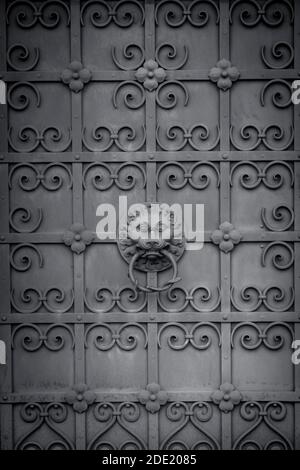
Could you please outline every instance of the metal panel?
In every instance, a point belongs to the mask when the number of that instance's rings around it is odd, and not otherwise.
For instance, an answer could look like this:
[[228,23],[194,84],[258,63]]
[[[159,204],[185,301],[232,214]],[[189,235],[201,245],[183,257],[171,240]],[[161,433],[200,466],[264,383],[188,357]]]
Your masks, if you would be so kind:
[[[8,83],[7,105],[0,105],[0,257],[1,263],[0,336],[7,344],[7,366],[0,366],[1,449],[51,448],[102,449],[299,449],[299,367],[292,365],[292,339],[299,339],[299,195],[299,108],[291,103],[291,83],[299,76],[299,1],[232,0],[56,1],[16,1],[0,2],[0,76]],[[201,203],[205,204],[205,244],[201,251],[186,251],[177,263],[180,281],[163,291],[158,290],[170,280],[170,269],[136,271],[137,284],[148,288],[140,290],[128,279],[128,265],[116,240],[99,240],[95,235],[97,206],[104,202],[117,204],[119,196],[127,195],[128,202]]]

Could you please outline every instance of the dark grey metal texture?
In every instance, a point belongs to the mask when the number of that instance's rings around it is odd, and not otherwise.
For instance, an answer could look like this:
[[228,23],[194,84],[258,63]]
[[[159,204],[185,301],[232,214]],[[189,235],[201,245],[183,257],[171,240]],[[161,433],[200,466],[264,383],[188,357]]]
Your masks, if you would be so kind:
[[[7,366],[0,366],[1,448],[152,449],[287,449],[300,447],[300,368],[292,364],[292,341],[300,338],[300,248],[299,178],[300,170],[300,107],[291,102],[291,85],[300,73],[300,5],[298,1],[251,0],[89,1],[25,1],[0,1],[0,76],[8,85],[7,105],[0,105],[0,338],[7,344]],[[126,195],[129,202],[200,203],[205,204],[205,243],[202,251],[186,251],[178,262],[179,281],[163,293],[155,290],[170,280],[170,271],[135,272],[140,284],[149,287],[147,293],[136,289],[128,278],[128,268],[115,241],[95,238],[96,208],[101,202],[117,204],[120,195]]]

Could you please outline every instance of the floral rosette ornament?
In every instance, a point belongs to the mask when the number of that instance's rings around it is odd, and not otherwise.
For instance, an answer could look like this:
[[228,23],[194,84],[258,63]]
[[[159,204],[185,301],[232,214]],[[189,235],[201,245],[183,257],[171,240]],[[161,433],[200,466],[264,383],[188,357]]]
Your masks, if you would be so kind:
[[220,250],[227,253],[233,250],[234,246],[241,241],[242,237],[239,231],[235,229],[233,225],[228,222],[223,222],[219,227],[219,228],[212,233],[211,238],[214,244],[219,245]]
[[153,60],[149,60],[144,63],[143,67],[141,67],[136,71],[135,76],[138,81],[143,84],[144,88],[150,91],[155,90],[158,86],[158,84],[164,81],[166,77],[166,72],[163,68],[159,67],[157,62]]
[[224,383],[220,385],[220,389],[213,392],[211,396],[212,401],[217,405],[222,412],[227,413],[233,410],[234,406],[239,404],[242,399],[242,395],[232,384],[228,383]]
[[225,59],[221,59],[216,65],[216,66],[211,69],[209,73],[209,77],[211,81],[217,83],[218,88],[223,89],[221,90],[226,91],[232,87],[233,82],[237,81],[240,76],[240,73],[236,67],[232,66],[231,62]]
[[147,384],[146,390],[140,392],[138,397],[141,404],[145,405],[145,407],[149,412],[153,414],[159,411],[162,405],[166,404],[168,397],[167,392],[161,390],[160,385],[155,383]]
[[91,71],[83,66],[81,62],[77,61],[73,61],[61,74],[61,79],[65,84],[69,85],[69,87],[73,92],[77,93],[83,89],[85,84],[91,80],[92,75]]
[[66,231],[63,236],[63,241],[65,245],[70,246],[71,250],[77,254],[81,254],[85,250],[87,245],[90,245],[95,237],[94,233],[85,229],[84,225],[78,223],[74,223],[70,228],[70,230]]
[[75,412],[82,413],[86,411],[91,404],[95,402],[96,398],[96,394],[88,389],[87,384],[76,384],[71,391],[66,394],[65,398],[68,404],[72,405]]

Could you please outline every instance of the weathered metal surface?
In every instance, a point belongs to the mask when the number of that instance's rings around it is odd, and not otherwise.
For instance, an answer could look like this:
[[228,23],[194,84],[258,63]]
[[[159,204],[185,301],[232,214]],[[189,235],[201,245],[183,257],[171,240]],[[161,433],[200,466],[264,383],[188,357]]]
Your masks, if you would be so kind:
[[[47,448],[107,449],[300,448],[300,369],[291,362],[293,339],[300,339],[299,242],[299,198],[300,108],[291,104],[291,84],[300,74],[300,4],[291,0],[266,2],[217,0],[195,1],[76,1],[0,2],[0,75],[8,84],[7,105],[1,105],[0,126],[0,279],[1,337],[7,344],[7,366],[0,365],[1,448]],[[157,286],[168,284],[170,271],[135,272],[139,284],[148,287],[146,292],[136,289],[127,276],[129,269],[114,240],[99,241],[94,234],[97,222],[96,209],[101,202],[117,203],[120,195],[128,195],[128,202],[201,203],[205,204],[205,243],[202,251],[186,252],[177,263],[181,281],[162,293]]]

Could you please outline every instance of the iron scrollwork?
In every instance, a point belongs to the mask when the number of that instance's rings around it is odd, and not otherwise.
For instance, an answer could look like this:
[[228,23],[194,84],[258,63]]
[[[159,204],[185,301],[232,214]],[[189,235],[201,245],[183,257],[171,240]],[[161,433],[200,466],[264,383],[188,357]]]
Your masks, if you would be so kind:
[[103,286],[99,288],[94,292],[93,299],[94,303],[96,300],[96,307],[88,297],[88,289],[85,290],[84,297],[85,305],[89,311],[96,313],[106,313],[112,311],[116,307],[122,311],[129,313],[136,313],[144,310],[147,304],[147,299],[145,295],[130,286],[125,286],[115,291],[108,287]]
[[[10,190],[14,187],[14,183],[17,182],[18,186],[24,191],[29,192],[36,190],[41,185],[46,191],[59,191],[65,183],[67,188],[71,190],[73,181],[71,172],[68,166],[62,163],[51,163],[39,168],[35,165],[30,163],[20,163],[12,167],[9,176],[8,181]],[[67,178],[64,178],[66,174]]]
[[[99,403],[94,407],[94,416],[96,421],[104,425],[104,426],[91,440],[88,444],[88,450],[139,450],[146,449],[147,446],[143,439],[135,432],[131,429],[130,424],[138,421],[141,415],[140,405],[134,402],[127,401],[118,404],[116,403],[105,402]],[[111,430],[116,424],[130,436],[126,440],[118,445],[113,444],[105,439],[105,434]]]
[[195,27],[202,27],[206,26],[210,19],[210,11],[213,11],[216,17],[215,23],[218,24],[220,19],[220,13],[217,4],[211,0],[194,0],[188,5],[179,0],[162,0],[157,4],[155,12],[155,19],[157,26],[159,23],[159,10],[164,9],[163,17],[165,22],[168,26],[176,28],[182,26],[187,21],[191,25]]
[[7,62],[13,70],[21,72],[30,71],[34,69],[38,63],[40,58],[40,50],[36,47],[33,49],[34,53],[32,60],[31,57],[31,52],[28,47],[20,43],[16,43],[9,47],[7,51]]
[[276,223],[276,226],[270,222],[268,217],[266,208],[261,208],[261,219],[264,225],[269,231],[278,232],[283,232],[289,230],[293,225],[295,216],[294,211],[288,204],[282,203],[275,206],[271,211],[272,220]]
[[127,124],[116,128],[117,127],[111,128],[106,125],[97,126],[96,128],[92,130],[91,135],[92,141],[97,143],[97,148],[93,147],[88,141],[86,134],[86,128],[83,128],[82,135],[82,139],[85,147],[91,152],[99,151],[103,152],[109,150],[114,144],[120,151],[134,152],[140,150],[144,146],[146,138],[146,133],[145,126],[142,127],[140,142],[136,142],[137,132],[134,128]]
[[89,326],[86,330],[85,335],[85,348],[91,347],[90,346],[88,339],[94,329],[96,333],[93,338],[93,346],[100,351],[108,351],[117,345],[122,351],[132,351],[137,347],[142,337],[144,339],[143,344],[143,348],[147,348],[148,342],[148,336],[144,327],[139,323],[131,322],[122,324],[119,328],[115,329],[111,326],[109,324],[100,322]]
[[243,126],[239,131],[239,136],[243,143],[248,141],[249,145],[247,146],[237,142],[234,136],[234,127],[230,126],[230,137],[231,143],[235,149],[242,151],[252,151],[257,149],[261,144],[268,150],[275,151],[283,151],[289,149],[294,140],[294,129],[291,125],[289,135],[287,135],[287,131],[283,129],[280,125],[274,124],[270,124],[263,128],[259,128],[253,124],[249,124]]
[[[41,101],[41,97],[40,90],[33,84],[29,82],[18,82],[9,87],[7,95],[7,102],[10,107],[16,111],[22,111],[26,109],[30,105],[31,101],[31,95],[33,94],[35,98],[37,107],[40,107]],[[29,90],[32,92],[28,95]]]
[[293,170],[289,164],[283,161],[276,161],[268,163],[262,168],[255,162],[247,161],[249,162],[239,162],[232,167],[230,175],[230,183],[233,187],[233,175],[239,168],[239,177],[238,179],[241,186],[245,189],[249,190],[256,189],[260,184],[264,184],[266,188],[274,190],[281,188],[284,183],[289,183],[290,187],[293,187],[294,183],[294,174]]
[[189,330],[184,324],[176,322],[170,322],[161,327],[158,336],[158,344],[159,348],[162,348],[162,335],[165,331],[166,338],[166,342],[169,348],[173,350],[183,350],[189,345],[199,351],[206,350],[210,347],[215,336],[217,337],[217,344],[220,348],[222,341],[220,331],[217,326],[210,322],[200,322],[196,324]]
[[37,215],[35,216],[34,211],[28,208],[24,207],[15,207],[10,213],[9,218],[9,222],[14,231],[18,233],[32,233],[36,231],[40,226],[42,222],[43,218],[43,212],[41,208],[36,208]]
[[[179,401],[170,403],[166,409],[166,415],[169,421],[179,424],[164,438],[159,449],[168,450],[220,450],[220,445],[218,441],[208,430],[204,428],[203,424],[210,421],[213,415],[213,406],[207,402],[196,402],[191,404]],[[188,445],[177,436],[188,424],[189,422],[197,432],[197,433],[201,435],[201,439],[194,443],[192,446]]]
[[[236,325],[233,329],[231,335],[231,344],[232,348],[236,348],[236,342],[235,337],[237,334],[238,330],[242,330],[239,337],[239,341],[242,348],[248,350],[256,350],[262,345],[268,349],[276,351],[282,348],[287,343],[283,335],[282,330],[286,330],[292,339],[294,338],[294,334],[290,325],[284,322],[271,322],[265,328],[261,327],[253,322],[243,322]],[[280,332],[277,330],[280,329]]]
[[[63,132],[55,126],[49,126],[41,130],[40,130],[35,127],[30,125],[26,125],[19,129],[15,138],[13,135],[13,130],[11,126],[8,130],[8,140],[10,147],[16,152],[21,153],[28,152],[26,153],[34,152],[40,146],[47,152],[65,152],[71,146],[71,129],[68,129],[68,135],[64,136]],[[18,146],[18,142],[24,145],[22,147]]]
[[[271,49],[270,53],[272,62],[267,58],[266,46],[262,46],[261,51],[261,57],[264,64],[267,68],[274,69],[284,69],[289,67],[293,63],[294,59],[294,50],[292,46],[288,42],[284,41],[279,41],[274,43]],[[274,63],[275,60],[278,63]]]
[[[70,310],[73,305],[74,299],[74,294],[73,289],[68,296],[65,291],[58,287],[53,287],[48,288],[43,292],[37,288],[29,287],[20,292],[17,299],[16,297],[16,293],[13,288],[11,292],[11,303],[16,312],[25,313],[33,313],[38,311],[42,306],[45,307],[48,312],[55,313],[64,313]],[[69,299],[66,304],[66,297],[71,298]]]
[[52,324],[44,329],[43,329],[35,324],[23,323],[15,328],[12,334],[12,349],[16,348],[16,336],[20,336],[21,345],[24,350],[31,353],[37,351],[41,348],[44,347],[50,351],[55,352],[62,350],[66,344],[66,336],[61,331],[67,332],[70,340],[70,347],[73,349],[75,345],[75,340],[74,333],[71,327],[65,324],[59,323]]
[[[118,52],[116,46],[113,46],[111,52],[113,62],[120,70],[129,71],[136,71],[137,75],[136,78],[143,83],[143,77],[150,79],[156,78],[159,81],[163,81],[166,75],[165,70],[178,70],[184,66],[188,59],[188,50],[186,46],[183,46],[183,57],[180,59],[180,54],[176,46],[173,44],[166,42],[161,43],[156,49],[155,54],[155,60],[145,61],[145,49],[140,45],[132,42],[123,46],[120,53]],[[149,78],[149,74],[153,73]],[[148,90],[147,86],[144,87]]]
[[231,293],[231,301],[236,310],[241,311],[256,311],[262,305],[271,311],[276,311],[281,312],[289,310],[292,306],[294,302],[294,290],[291,286],[289,296],[286,291],[286,290],[278,286],[269,286],[263,289],[262,288],[252,285],[243,287],[239,294],[240,299],[244,302],[242,305],[238,303],[235,297],[235,288],[232,286]]
[[279,242],[272,242],[266,245],[263,249],[261,256],[261,263],[264,268],[266,265],[268,252],[272,253],[270,257],[274,267],[279,270],[286,270],[290,268],[293,264],[295,259],[295,254],[291,246],[287,243],[278,241]]
[[[162,292],[158,297],[158,305],[165,311],[171,313],[182,312],[190,305],[193,310],[200,312],[211,312],[217,309],[221,300],[221,290],[218,286],[216,296],[207,286],[199,285],[193,288],[189,291],[181,286],[173,286],[166,292],[164,298]],[[171,307],[172,304],[175,307]]]
[[[246,401],[240,408],[240,417],[244,420],[253,424],[237,438],[233,445],[233,450],[292,450],[293,446],[291,442],[275,424],[284,420],[287,414],[287,406],[281,402],[273,401],[264,404],[254,401]],[[253,432],[259,428],[261,424],[264,424],[276,437],[268,441],[263,445],[252,436]]]
[[[236,8],[247,5],[247,8],[240,8],[239,17],[241,23],[246,27],[252,28],[256,26],[261,22],[270,27],[279,27],[284,21],[286,17],[292,25],[294,21],[294,11],[291,4],[288,0],[283,0],[279,2],[276,0],[266,0],[262,6],[257,0],[237,0],[232,3],[230,10],[230,23],[233,24],[233,13]],[[279,8],[279,3],[281,4]]]
[[[20,416],[24,423],[32,424],[32,428],[19,438],[15,446],[15,450],[74,450],[75,447],[72,441],[58,427],[58,425],[66,421],[68,416],[68,409],[66,405],[62,403],[54,402],[47,404],[42,404],[34,402],[30,402],[23,406],[20,411]],[[34,439],[35,433],[41,429],[45,425],[51,432],[55,434],[55,438],[52,440],[45,446]]]
[[84,190],[88,189],[88,180],[94,188],[99,191],[105,191],[111,188],[115,184],[120,190],[129,191],[133,189],[136,185],[139,187],[144,188],[146,183],[146,176],[145,171],[142,165],[134,162],[127,162],[129,163],[124,163],[115,169],[104,163],[92,163],[86,167],[83,173],[83,186]]
[[266,104],[266,97],[267,93],[271,95],[271,101],[274,106],[279,109],[283,109],[288,107],[292,105],[292,98],[291,100],[292,91],[291,84],[285,80],[281,79],[274,79],[267,82],[262,88],[260,94],[260,103],[263,108]]
[[168,187],[174,190],[178,190],[182,189],[189,184],[193,189],[200,190],[206,189],[210,184],[212,180],[210,173],[213,173],[216,180],[216,186],[219,187],[220,183],[220,173],[218,168],[214,163],[208,162],[196,162],[189,170],[186,166],[179,162],[174,161],[162,164],[157,171],[157,187],[160,188],[163,173],[166,173],[165,179]]
[[17,271],[22,272],[28,271],[31,267],[33,263],[33,259],[32,255],[34,252],[37,258],[39,268],[44,267],[44,259],[40,250],[34,245],[30,243],[22,243],[15,246],[12,250],[10,256],[10,263],[13,268]]
[[[7,20],[7,24],[9,24],[12,11],[17,11],[14,17],[17,24],[20,28],[27,29],[34,27],[38,23],[42,26],[48,29],[56,28],[59,24],[64,16],[66,16],[66,23],[68,27],[70,24],[70,10],[66,3],[60,0],[50,0],[43,2],[40,6],[29,0],[16,0],[9,5],[6,12]],[[64,15],[61,14],[63,10]]]
[[220,129],[218,125],[216,131],[216,136],[213,141],[214,142],[209,142],[211,133],[208,127],[202,123],[198,123],[193,125],[190,129],[186,129],[182,124],[176,124],[168,127],[166,131],[166,135],[168,143],[173,141],[175,145],[171,146],[164,144],[159,136],[160,128],[158,124],[156,131],[156,138],[157,142],[162,149],[168,151],[172,150],[175,151],[179,151],[186,147],[187,144],[195,150],[204,151],[209,151],[214,149],[218,146],[220,139]]
[[[112,6],[107,1],[99,0],[90,0],[83,4],[81,11],[81,23],[84,27],[86,15],[89,19],[92,25],[97,28],[103,28],[107,26],[112,22],[120,28],[127,28],[136,23],[143,25],[144,23],[145,12],[141,2],[134,0],[121,0]],[[131,8],[128,6],[131,5]]]

